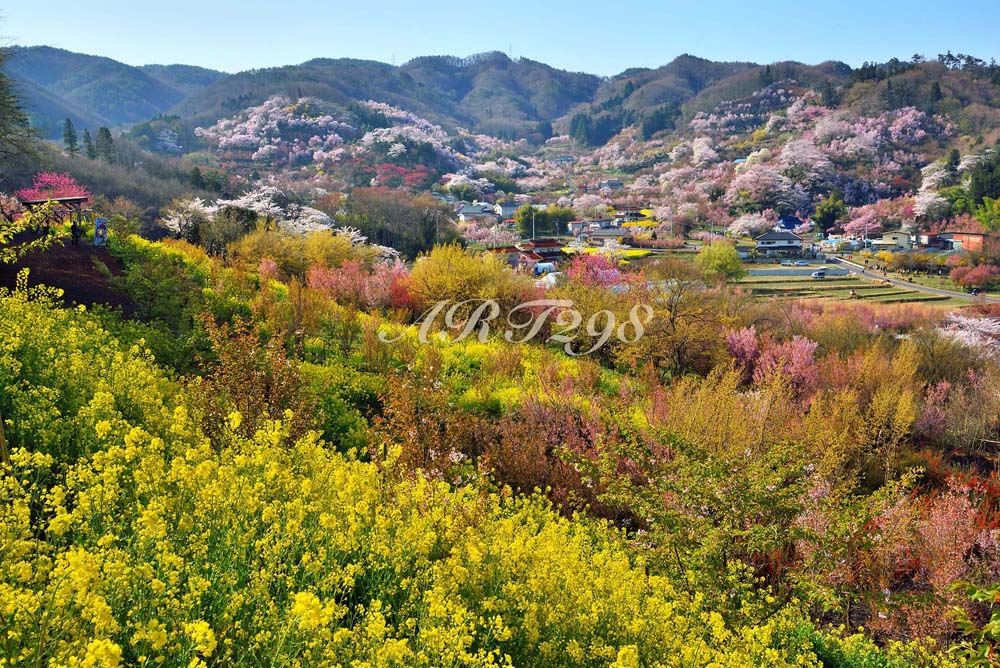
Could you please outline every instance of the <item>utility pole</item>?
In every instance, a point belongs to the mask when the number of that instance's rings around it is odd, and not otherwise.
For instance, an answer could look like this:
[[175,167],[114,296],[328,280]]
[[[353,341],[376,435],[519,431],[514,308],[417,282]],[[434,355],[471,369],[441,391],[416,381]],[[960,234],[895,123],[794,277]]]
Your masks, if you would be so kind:
[[535,216],[536,211],[535,210],[534,205],[532,205],[532,239],[533,241],[536,237]]

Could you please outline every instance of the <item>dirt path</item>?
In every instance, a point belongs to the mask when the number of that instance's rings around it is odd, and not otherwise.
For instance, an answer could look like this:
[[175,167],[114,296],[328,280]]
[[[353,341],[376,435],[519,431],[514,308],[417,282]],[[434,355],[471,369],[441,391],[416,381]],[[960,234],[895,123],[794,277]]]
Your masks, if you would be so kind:
[[[95,268],[94,259],[98,260],[117,273],[118,263],[105,248],[99,248],[84,244],[78,247],[72,246],[69,239],[64,239],[63,245],[58,242],[46,250],[31,252],[14,265],[0,264],[0,287],[13,288],[19,271],[25,267],[29,268],[29,285],[44,285],[60,288],[64,291],[63,299],[69,305],[81,304],[85,305],[104,304],[114,307],[120,307],[128,315],[135,309],[125,296],[113,287],[108,278]],[[15,239],[18,243],[24,239]]]

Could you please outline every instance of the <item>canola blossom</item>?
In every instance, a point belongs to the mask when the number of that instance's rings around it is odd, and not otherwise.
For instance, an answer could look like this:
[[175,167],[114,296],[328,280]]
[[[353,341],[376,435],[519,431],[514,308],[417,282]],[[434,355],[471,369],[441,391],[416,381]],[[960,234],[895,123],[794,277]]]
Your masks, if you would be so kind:
[[942,666],[949,663],[926,643],[894,644],[881,650],[859,635],[820,634],[795,606],[785,607],[758,626],[734,626],[708,607],[703,597],[649,572],[613,530],[591,519],[562,517],[537,496],[516,498],[473,485],[458,487],[395,468],[392,448],[378,465],[335,450],[312,433],[294,439],[288,430],[292,415],[265,422],[250,438],[241,434],[237,412],[211,440],[202,430],[198,407],[183,382],[171,380],[140,347],[125,348],[84,309],[60,309],[44,291],[0,292],[0,315],[7,326],[0,353],[10,454],[0,474],[0,660],[4,666],[429,666],[821,666],[821,657],[841,657],[843,665]]

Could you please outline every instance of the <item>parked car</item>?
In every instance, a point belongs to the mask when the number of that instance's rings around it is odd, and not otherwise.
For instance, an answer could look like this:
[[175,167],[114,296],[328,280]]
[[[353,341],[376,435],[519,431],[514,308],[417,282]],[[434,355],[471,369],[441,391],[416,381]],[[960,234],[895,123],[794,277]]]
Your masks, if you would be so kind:
[[784,260],[780,262],[781,266],[794,266],[795,263],[791,260]]
[[811,277],[813,279],[823,279],[827,276],[825,270],[819,270],[817,271],[812,272]]
[[796,266],[800,266],[801,267],[806,266],[810,266],[809,262],[805,260],[798,260],[794,262],[795,267]]

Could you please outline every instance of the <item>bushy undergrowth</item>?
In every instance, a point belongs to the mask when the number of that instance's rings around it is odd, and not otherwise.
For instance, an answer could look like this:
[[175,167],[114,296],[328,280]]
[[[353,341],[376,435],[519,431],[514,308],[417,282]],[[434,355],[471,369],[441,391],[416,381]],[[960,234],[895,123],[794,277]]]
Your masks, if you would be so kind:
[[212,257],[184,242],[153,244],[131,238],[112,247],[125,269],[115,280],[137,305],[142,319],[121,321],[114,313],[61,309],[41,291],[0,295],[0,315],[8,326],[0,350],[0,399],[10,464],[4,464],[2,648],[10,665],[212,664],[235,665],[945,665],[939,646],[955,637],[948,610],[960,604],[974,620],[983,608],[963,602],[952,586],[962,579],[986,585],[1000,577],[996,520],[999,486],[979,465],[981,439],[996,438],[998,405],[994,345],[974,312],[950,321],[927,307],[754,302],[738,290],[703,282],[686,264],[664,263],[618,273],[613,290],[582,268],[546,295],[573,300],[584,316],[646,304],[656,317],[643,338],[580,356],[600,336],[594,331],[572,346],[507,343],[500,334],[454,342],[434,327],[423,342],[414,321],[442,289],[452,299],[493,297],[512,303],[539,293],[501,264],[452,248],[437,249],[411,271],[395,265],[386,283],[366,249],[301,260],[310,244],[267,241],[292,260],[285,268],[268,255]]

